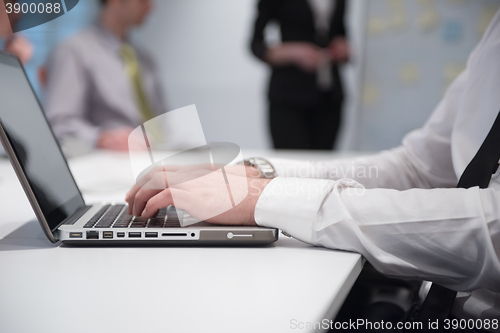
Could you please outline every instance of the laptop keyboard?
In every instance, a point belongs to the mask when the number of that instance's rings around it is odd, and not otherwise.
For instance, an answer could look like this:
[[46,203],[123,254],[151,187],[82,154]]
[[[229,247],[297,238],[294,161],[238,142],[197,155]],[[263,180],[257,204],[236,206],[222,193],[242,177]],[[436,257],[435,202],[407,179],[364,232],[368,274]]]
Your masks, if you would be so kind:
[[170,228],[181,227],[174,207],[164,208],[160,209],[158,213],[155,217],[148,219],[141,217],[135,217],[127,213],[127,205],[104,205],[84,226],[84,228]]

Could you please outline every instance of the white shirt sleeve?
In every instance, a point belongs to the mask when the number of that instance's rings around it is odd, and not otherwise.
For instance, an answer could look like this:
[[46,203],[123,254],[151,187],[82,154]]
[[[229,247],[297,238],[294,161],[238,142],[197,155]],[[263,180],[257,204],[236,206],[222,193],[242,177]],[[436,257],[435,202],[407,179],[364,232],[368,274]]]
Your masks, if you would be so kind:
[[[403,146],[374,155],[352,158],[346,158],[330,161],[313,162],[309,161],[297,161],[282,159],[269,159],[275,168],[279,177],[315,178],[337,180],[347,178],[355,180],[367,188],[388,188],[402,190],[414,188],[455,187],[457,180],[453,172],[440,176],[425,168],[418,166],[424,162]],[[433,160],[432,163],[443,164],[449,163],[443,155],[441,160]]]
[[[500,211],[497,204],[500,200],[500,193],[492,189],[455,189],[458,179],[453,166],[451,147],[452,129],[468,73],[464,71],[452,85],[430,119],[422,129],[412,132],[405,138],[401,147],[391,151],[360,159],[318,163],[271,160],[280,176],[269,183],[259,199],[255,212],[255,220],[260,226],[276,227],[305,242],[316,245],[361,253],[382,273],[401,278],[429,280],[456,290],[464,291],[484,288],[500,293]],[[343,174],[338,172],[353,166],[354,172]]]
[[481,288],[500,292],[500,249],[493,244],[500,244],[500,213],[496,203],[500,201],[500,192],[490,189],[414,189],[403,191],[387,189],[365,189],[357,182],[347,179],[338,181],[317,179],[276,178],[266,187],[257,204],[255,218],[259,225],[280,228],[298,239],[311,244],[361,253],[378,270],[387,275],[402,278],[429,280],[456,290],[466,291]]

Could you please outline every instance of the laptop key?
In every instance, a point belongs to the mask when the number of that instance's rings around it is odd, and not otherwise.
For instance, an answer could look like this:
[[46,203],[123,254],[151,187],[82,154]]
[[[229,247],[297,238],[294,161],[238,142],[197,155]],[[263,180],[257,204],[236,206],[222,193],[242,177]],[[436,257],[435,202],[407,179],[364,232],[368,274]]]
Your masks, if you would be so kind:
[[165,222],[164,218],[151,218],[148,227],[163,227],[163,226]]
[[147,226],[145,225],[131,225],[130,228],[144,228]]
[[84,228],[92,228],[95,224],[104,214],[108,209],[111,206],[109,205],[105,205],[84,225]]
[[107,228],[111,227],[122,211],[125,206],[126,205],[115,205],[110,208],[107,212],[95,226],[95,228]]

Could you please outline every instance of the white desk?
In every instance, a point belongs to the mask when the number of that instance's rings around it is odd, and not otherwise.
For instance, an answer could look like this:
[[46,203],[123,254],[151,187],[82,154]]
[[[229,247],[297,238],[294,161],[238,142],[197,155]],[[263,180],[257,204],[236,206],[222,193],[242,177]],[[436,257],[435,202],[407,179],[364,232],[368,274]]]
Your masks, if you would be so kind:
[[[273,246],[260,248],[75,248],[53,245],[45,238],[11,167],[7,160],[0,159],[0,332],[11,333],[61,333],[116,332],[125,333],[174,332],[239,332],[307,332],[307,330],[290,329],[290,321],[315,322],[335,315],[361,270],[363,261],[361,255],[313,247],[283,236]],[[133,181],[127,155],[97,153],[92,155],[71,160],[70,165],[87,201],[104,200],[123,200],[124,194]],[[296,158],[320,158],[320,155],[292,154]]]

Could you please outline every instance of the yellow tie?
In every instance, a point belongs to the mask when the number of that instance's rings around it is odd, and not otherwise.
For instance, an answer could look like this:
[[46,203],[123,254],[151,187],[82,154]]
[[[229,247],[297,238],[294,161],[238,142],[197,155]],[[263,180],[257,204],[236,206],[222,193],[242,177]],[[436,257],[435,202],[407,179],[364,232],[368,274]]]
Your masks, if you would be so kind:
[[[154,115],[148,102],[147,97],[143,88],[142,79],[141,68],[139,63],[137,59],[136,53],[132,46],[126,43],[123,43],[120,49],[120,53],[123,59],[125,64],[125,68],[132,82],[136,97],[137,105],[145,121],[153,119]],[[156,140],[161,141],[161,134],[157,126],[151,126],[153,133],[152,133]]]

